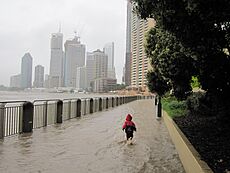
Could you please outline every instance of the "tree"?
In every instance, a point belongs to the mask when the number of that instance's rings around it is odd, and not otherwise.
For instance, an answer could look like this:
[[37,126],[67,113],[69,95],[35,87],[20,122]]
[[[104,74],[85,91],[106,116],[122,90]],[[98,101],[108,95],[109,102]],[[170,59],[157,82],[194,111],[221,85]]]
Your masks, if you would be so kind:
[[176,97],[182,99],[186,98],[189,94],[191,90],[190,84],[193,76],[197,76],[198,81],[200,84],[201,88],[214,97],[220,99],[214,99],[224,103],[230,95],[230,59],[229,55],[230,49],[230,0],[207,0],[205,1],[195,0],[134,0],[135,4],[135,9],[142,18],[153,17],[156,19],[157,27],[151,31],[148,36],[146,49],[147,55],[151,58],[154,69],[163,79],[167,81],[168,87],[173,89]]
[[[192,89],[190,84],[191,76],[195,74],[194,61],[190,57],[189,50],[185,49],[175,36],[168,32],[157,27],[152,29],[151,29],[147,36],[146,51],[147,55],[151,60],[151,65],[153,66],[154,72],[150,73],[154,76],[150,77],[148,73],[148,78],[151,84],[152,85],[156,85],[154,90],[150,89],[152,91],[156,91],[161,97],[168,90],[172,89],[175,96],[179,99],[183,99],[187,97],[191,93]],[[166,91],[162,92],[162,90],[163,89]],[[158,80],[152,80],[156,78]],[[166,88],[165,83],[167,86]],[[162,86],[160,84],[161,82]]]

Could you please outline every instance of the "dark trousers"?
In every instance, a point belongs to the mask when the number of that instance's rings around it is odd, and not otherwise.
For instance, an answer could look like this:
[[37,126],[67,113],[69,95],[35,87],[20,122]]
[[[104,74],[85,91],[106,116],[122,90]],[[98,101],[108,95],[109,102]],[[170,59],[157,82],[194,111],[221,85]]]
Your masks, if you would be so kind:
[[132,140],[133,136],[133,133],[126,133],[126,135],[127,141],[130,137]]

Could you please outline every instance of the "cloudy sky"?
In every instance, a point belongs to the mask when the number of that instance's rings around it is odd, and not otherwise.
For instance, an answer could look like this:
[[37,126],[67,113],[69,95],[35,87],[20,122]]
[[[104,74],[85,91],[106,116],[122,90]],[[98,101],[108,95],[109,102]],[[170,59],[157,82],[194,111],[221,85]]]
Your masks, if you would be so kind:
[[0,0],[0,72],[0,83],[9,87],[10,76],[15,75],[20,73],[21,59],[26,52],[30,52],[33,58],[33,72],[35,66],[39,64],[43,65],[45,68],[45,72],[47,75],[49,71],[50,55],[50,41],[51,33],[57,32],[59,27],[59,23],[61,23],[62,32],[64,35],[64,40],[74,38],[74,31],[76,31],[81,38],[81,42],[86,45],[88,51],[92,51],[98,49],[102,49],[105,44],[113,41],[115,44],[115,65],[118,82],[121,83],[122,71],[124,65],[125,49],[126,13],[126,0]]

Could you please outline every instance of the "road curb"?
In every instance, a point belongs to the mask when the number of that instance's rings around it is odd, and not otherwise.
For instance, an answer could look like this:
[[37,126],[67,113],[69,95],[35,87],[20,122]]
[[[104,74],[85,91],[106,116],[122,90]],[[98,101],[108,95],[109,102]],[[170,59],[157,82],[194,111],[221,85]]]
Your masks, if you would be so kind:
[[179,155],[179,157],[181,161],[186,172],[187,173],[213,173],[213,172],[207,164],[207,163],[201,160],[199,154],[188,140],[183,133],[178,127],[171,117],[169,117],[167,113],[164,110],[163,114],[163,118],[170,135],[173,142]]

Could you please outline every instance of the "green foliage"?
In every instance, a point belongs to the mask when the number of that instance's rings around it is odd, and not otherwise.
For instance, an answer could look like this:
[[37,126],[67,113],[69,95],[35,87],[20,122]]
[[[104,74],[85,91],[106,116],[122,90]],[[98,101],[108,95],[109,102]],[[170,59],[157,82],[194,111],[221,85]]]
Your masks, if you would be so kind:
[[[160,0],[133,0],[136,4],[136,10],[142,18],[154,17],[157,23],[157,28],[150,31],[147,42],[146,51],[149,58],[151,58],[153,67],[159,77],[167,81],[168,89],[172,88],[175,96],[179,99],[186,99],[191,93],[191,84],[192,76],[196,76],[202,89],[206,91],[208,96],[211,96],[219,101],[221,97],[225,105],[230,97],[230,55],[225,52],[230,52],[230,0],[208,0],[204,1],[196,0]],[[152,81],[149,81],[151,85],[155,85]]]
[[[151,64],[155,71],[151,73],[152,77],[148,76],[148,80],[151,84],[150,91],[155,91],[161,96],[166,92],[172,89],[174,94],[177,98],[181,100],[185,98],[190,94],[192,89],[190,83],[191,76],[194,72],[194,63],[192,59],[188,55],[189,50],[186,50],[181,43],[177,40],[175,36],[156,27],[150,30],[148,34],[146,46],[146,51],[147,55],[151,60]],[[160,83],[157,81],[165,81]],[[154,90],[151,89],[154,88]],[[161,91],[164,90],[164,92]]]
[[200,86],[200,84],[197,77],[193,76],[192,77],[191,84],[192,88],[199,88]]
[[159,72],[155,71],[152,71],[147,73],[147,80],[149,81],[148,83],[148,87],[151,92],[156,92],[161,96],[165,94],[169,89],[169,87],[166,80],[165,80],[160,76]]
[[185,115],[187,111],[185,110],[187,110],[186,103],[185,101],[177,101],[175,97],[166,97],[162,99],[162,105],[164,110],[172,117],[184,116]]

